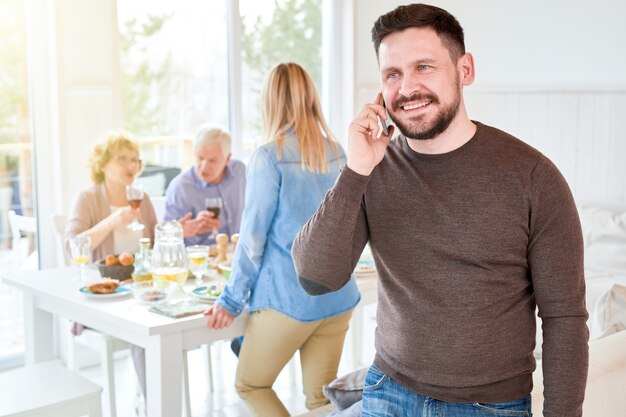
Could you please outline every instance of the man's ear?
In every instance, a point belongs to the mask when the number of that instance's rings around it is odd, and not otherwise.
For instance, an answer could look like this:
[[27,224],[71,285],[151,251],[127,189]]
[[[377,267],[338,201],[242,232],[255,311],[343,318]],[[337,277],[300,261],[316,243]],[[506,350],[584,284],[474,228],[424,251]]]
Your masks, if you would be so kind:
[[465,53],[464,55],[460,57],[458,61],[457,68],[460,72],[460,79],[462,85],[470,85],[474,82],[475,76],[475,69],[473,56],[469,53]]
[[230,152],[226,158],[226,164],[229,164],[230,161],[232,156],[232,152],[231,154]]

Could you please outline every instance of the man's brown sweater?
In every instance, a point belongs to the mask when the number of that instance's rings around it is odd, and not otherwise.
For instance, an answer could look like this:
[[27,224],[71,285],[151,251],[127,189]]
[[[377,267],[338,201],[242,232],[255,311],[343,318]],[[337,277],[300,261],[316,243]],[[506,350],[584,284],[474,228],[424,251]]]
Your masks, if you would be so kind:
[[535,306],[543,322],[543,366],[545,386],[544,417],[580,417],[586,381],[588,358],[582,236],[576,208],[567,183],[554,165],[541,153],[508,134],[477,122],[477,133],[468,143],[450,153],[431,155],[415,153],[402,135],[391,142],[384,158],[370,176],[362,176],[345,167],[321,206],[297,236],[292,251],[297,272],[304,288],[313,295],[336,290],[347,282],[365,245],[369,241],[379,274],[375,364],[394,380],[420,394],[451,402],[508,402],[531,393],[535,340]]

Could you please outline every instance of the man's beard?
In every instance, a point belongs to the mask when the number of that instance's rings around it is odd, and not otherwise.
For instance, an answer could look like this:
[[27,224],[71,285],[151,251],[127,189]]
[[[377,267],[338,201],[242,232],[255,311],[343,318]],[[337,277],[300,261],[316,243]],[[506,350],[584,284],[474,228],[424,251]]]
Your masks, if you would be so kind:
[[460,105],[460,93],[457,92],[451,103],[447,106],[442,107],[432,122],[428,123],[421,120],[426,116],[420,115],[409,119],[409,123],[404,123],[394,116],[395,112],[402,111],[401,106],[405,103],[412,101],[422,102],[425,101],[430,101],[429,106],[439,104],[440,102],[437,96],[433,94],[415,94],[408,97],[401,97],[394,101],[392,107],[394,114],[390,112],[389,115],[404,136],[409,139],[424,140],[432,139],[444,132],[447,129],[458,113]]

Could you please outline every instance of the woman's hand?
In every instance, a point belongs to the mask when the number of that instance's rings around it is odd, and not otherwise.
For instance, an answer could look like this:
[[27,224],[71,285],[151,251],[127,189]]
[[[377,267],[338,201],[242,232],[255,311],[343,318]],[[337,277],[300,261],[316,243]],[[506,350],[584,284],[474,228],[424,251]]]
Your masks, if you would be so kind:
[[380,93],[379,92],[374,103],[370,103],[365,105],[350,124],[349,128],[347,162],[347,166],[358,174],[369,176],[375,167],[383,158],[390,140],[393,135],[394,127],[390,126],[388,135],[384,135],[380,130],[377,117],[380,116],[384,121],[388,117],[382,104],[376,104],[382,102]]
[[127,207],[122,207],[117,209],[110,215],[111,221],[114,227],[121,224],[124,225],[129,224],[135,219],[139,217],[139,209],[133,209],[129,206]]
[[231,325],[234,320],[234,316],[231,314],[224,308],[217,304],[215,304],[202,314],[209,317],[207,327],[211,329],[222,329],[227,327]]

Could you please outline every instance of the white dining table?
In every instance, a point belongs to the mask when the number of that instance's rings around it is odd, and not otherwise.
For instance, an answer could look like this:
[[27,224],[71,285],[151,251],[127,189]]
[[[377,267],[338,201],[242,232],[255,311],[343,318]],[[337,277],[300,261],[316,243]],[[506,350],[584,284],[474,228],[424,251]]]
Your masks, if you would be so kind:
[[[76,268],[59,268],[36,271],[22,272],[5,277],[3,282],[24,291],[25,360],[26,366],[53,359],[55,355],[54,315],[63,317],[144,348],[146,357],[147,397],[147,408],[149,417],[168,417],[181,415],[182,403],[182,375],[184,351],[220,340],[227,340],[243,334],[248,317],[246,311],[237,317],[230,327],[219,330],[206,328],[207,318],[201,314],[175,319],[148,311],[147,307],[136,303],[132,295],[121,298],[108,298],[96,299],[87,297],[78,290],[85,284],[73,279],[77,274]],[[363,296],[359,306],[376,302],[376,278],[356,279]],[[353,354],[360,355],[361,335],[360,322],[354,330]],[[97,271],[89,269],[88,274],[97,275]],[[356,311],[357,317],[361,320],[360,311]]]

